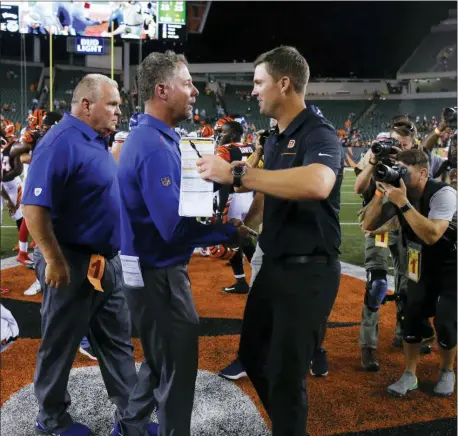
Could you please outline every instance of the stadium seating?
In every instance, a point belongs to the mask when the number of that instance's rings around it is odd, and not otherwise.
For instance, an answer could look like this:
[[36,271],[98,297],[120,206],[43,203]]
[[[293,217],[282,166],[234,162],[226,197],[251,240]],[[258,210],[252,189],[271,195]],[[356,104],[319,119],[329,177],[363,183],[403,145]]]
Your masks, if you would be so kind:
[[448,31],[439,31],[430,33],[423,41],[413,55],[399,71],[400,74],[410,73],[442,71],[439,60],[441,52],[446,48],[450,48],[452,50],[447,61],[449,71],[456,71],[456,47],[457,43],[456,36],[456,26],[455,29]]

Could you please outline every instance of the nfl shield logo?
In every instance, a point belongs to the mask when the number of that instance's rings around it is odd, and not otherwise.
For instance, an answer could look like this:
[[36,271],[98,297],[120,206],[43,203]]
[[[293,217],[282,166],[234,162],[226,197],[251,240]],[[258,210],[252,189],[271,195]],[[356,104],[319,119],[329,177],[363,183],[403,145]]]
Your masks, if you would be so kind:
[[295,144],[295,140],[290,140],[287,146],[287,148],[293,148]]
[[165,177],[161,177],[161,182],[162,186],[166,187],[170,186],[171,182],[170,176],[163,176]]
[[42,190],[42,188],[35,188],[34,191],[35,196],[39,196],[41,194]]

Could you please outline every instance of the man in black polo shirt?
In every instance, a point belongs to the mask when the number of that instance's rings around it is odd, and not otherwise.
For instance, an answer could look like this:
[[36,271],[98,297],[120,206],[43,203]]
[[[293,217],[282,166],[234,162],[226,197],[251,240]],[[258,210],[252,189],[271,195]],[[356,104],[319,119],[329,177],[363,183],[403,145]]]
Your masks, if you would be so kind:
[[327,120],[305,105],[304,100],[309,74],[308,64],[298,51],[291,47],[279,47],[260,56],[255,62],[254,87],[252,95],[258,99],[261,113],[278,120],[279,135],[271,134],[265,144],[265,169],[250,168],[245,165],[231,165],[216,156],[206,156],[197,163],[202,178],[225,184],[232,184],[265,194],[263,229],[259,243],[264,253],[263,262],[247,300],[241,337],[240,358],[272,422],[273,435],[305,436],[308,406],[306,387],[306,377],[317,342],[321,323],[332,309],[340,282],[340,264],[338,260],[340,241],[339,209],[341,177],[336,177],[341,168],[341,147],[334,129]]

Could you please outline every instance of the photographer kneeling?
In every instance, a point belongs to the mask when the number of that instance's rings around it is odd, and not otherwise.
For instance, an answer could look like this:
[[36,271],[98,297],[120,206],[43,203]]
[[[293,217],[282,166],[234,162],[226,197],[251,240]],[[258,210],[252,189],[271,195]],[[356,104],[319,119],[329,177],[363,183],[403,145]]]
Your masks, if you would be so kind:
[[363,228],[368,231],[379,228],[383,223],[395,216],[398,217],[402,233],[402,242],[408,253],[408,290],[403,329],[404,333],[404,345],[405,371],[400,380],[388,387],[388,392],[395,395],[402,396],[418,387],[416,368],[420,352],[421,339],[432,337],[433,331],[424,320],[434,316],[434,325],[439,346],[440,362],[440,379],[433,391],[438,395],[447,396],[453,394],[455,379],[453,367],[456,352],[457,336],[457,272],[456,245],[457,241],[456,220],[456,190],[446,184],[429,178],[429,164],[427,155],[419,150],[410,150],[399,153],[396,157],[397,164],[390,166],[379,164],[375,171],[375,179],[380,182],[376,194],[368,206],[363,223]]

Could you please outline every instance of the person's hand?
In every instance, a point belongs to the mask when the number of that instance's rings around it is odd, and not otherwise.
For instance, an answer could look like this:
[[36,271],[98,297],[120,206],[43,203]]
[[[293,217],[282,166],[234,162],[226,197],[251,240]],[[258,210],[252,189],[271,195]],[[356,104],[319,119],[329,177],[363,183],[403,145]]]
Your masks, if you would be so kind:
[[232,167],[233,166],[220,157],[216,155],[205,155],[197,161],[197,169],[202,179],[206,180],[210,180],[218,183],[225,184],[233,184]]
[[401,178],[400,183],[400,187],[398,188],[386,183],[381,183],[386,197],[394,204],[399,208],[407,204],[408,202],[406,188],[404,181]]
[[243,240],[246,240],[254,236],[258,236],[257,232],[256,232],[250,228],[245,225],[240,225],[237,229],[239,233],[239,237]]
[[235,227],[239,227],[243,225],[243,221],[239,219],[235,218],[231,218],[229,221],[229,223],[235,226]]
[[17,210],[18,207],[10,200],[7,200],[6,203],[6,207],[7,205],[8,212],[10,216],[14,215]]
[[51,287],[56,288],[62,287],[70,284],[70,269],[65,259],[60,259],[47,262],[45,273],[45,283]]

